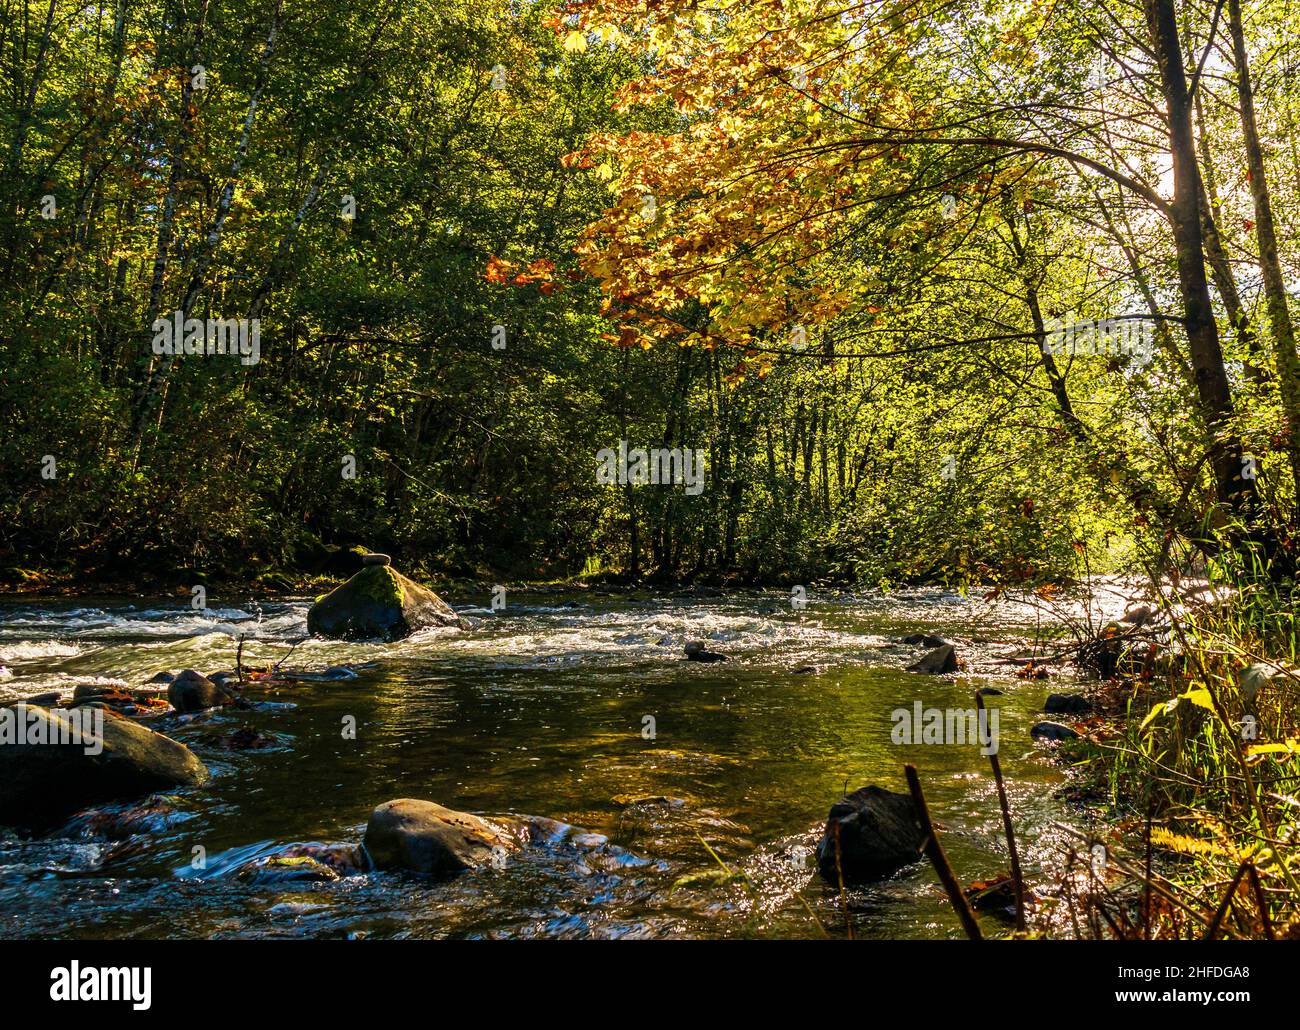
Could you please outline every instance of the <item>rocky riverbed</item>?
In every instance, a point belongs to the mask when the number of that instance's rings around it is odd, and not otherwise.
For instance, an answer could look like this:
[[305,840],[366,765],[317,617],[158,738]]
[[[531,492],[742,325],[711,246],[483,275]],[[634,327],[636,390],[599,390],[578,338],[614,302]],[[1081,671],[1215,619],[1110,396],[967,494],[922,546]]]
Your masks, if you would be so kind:
[[[891,937],[957,935],[960,931],[926,864],[910,862],[841,893],[819,873],[817,852],[831,804],[868,783],[903,792],[902,763],[917,764],[953,863],[967,880],[989,879],[1007,865],[993,783],[978,745],[899,740],[897,712],[969,706],[980,687],[999,711],[1000,750],[1030,876],[1047,882],[1060,858],[1058,822],[1080,814],[1054,795],[1064,781],[1050,744],[1033,741],[1049,694],[1080,696],[1078,684],[1016,675],[1036,648],[1034,613],[1004,599],[987,602],[937,590],[813,597],[803,609],[775,591],[709,598],[690,593],[514,595],[504,609],[454,598],[458,625],[430,627],[394,643],[306,640],[309,599],[195,610],[168,602],[95,601],[7,604],[0,608],[0,703],[94,706],[185,747],[205,772],[130,798],[93,797],[84,812],[51,803],[52,827],[0,830],[0,936],[818,936],[822,933]],[[450,868],[426,849],[397,846],[375,810],[397,799],[445,807],[480,839]],[[444,817],[419,807],[408,816],[427,829]],[[179,691],[173,677],[188,668],[205,681]],[[1086,713],[1058,708],[1050,719],[1075,725]]]

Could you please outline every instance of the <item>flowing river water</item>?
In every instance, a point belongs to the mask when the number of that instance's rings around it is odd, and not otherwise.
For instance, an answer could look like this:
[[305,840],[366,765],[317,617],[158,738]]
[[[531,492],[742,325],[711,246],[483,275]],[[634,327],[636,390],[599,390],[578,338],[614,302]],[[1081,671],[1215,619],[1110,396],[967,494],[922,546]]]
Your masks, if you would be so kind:
[[[34,840],[0,829],[0,937],[110,938],[675,937],[843,937],[892,938],[959,936],[961,931],[926,862],[842,897],[818,877],[812,856],[830,805],[845,792],[871,783],[904,791],[903,763],[918,766],[950,860],[964,882],[1005,872],[1007,857],[994,783],[978,745],[894,744],[895,709],[971,707],[976,687],[997,688],[1001,755],[1028,880],[1044,883],[1061,863],[1067,836],[1053,823],[1081,818],[1057,795],[1065,777],[1049,751],[1028,737],[1052,684],[1018,679],[1004,658],[1033,649],[1040,619],[1026,606],[922,589],[809,598],[806,610],[793,610],[788,594],[760,591],[714,598],[666,593],[513,594],[502,612],[458,604],[473,629],[430,631],[391,645],[305,640],[284,666],[315,671],[347,663],[356,678],[248,687],[251,709],[155,717],[147,724],[189,745],[214,773],[210,785],[169,797],[166,810],[111,840],[82,823]],[[0,684],[0,702],[111,677],[138,688],[161,669],[233,669],[236,637],[245,635],[244,664],[278,663],[305,633],[306,598],[192,610],[178,601],[80,600],[0,603],[0,662],[14,674]],[[306,884],[249,883],[235,874],[241,864],[297,843],[359,843],[372,808],[397,797],[421,798],[490,818],[514,815],[551,819],[543,839],[501,864],[438,884],[387,871]],[[941,678],[904,671],[925,649],[900,642],[918,630],[955,640],[968,668]],[[748,882],[677,884],[685,877],[719,867],[710,850]],[[233,751],[221,743],[246,725],[261,732],[268,747]],[[731,656],[726,663],[702,664],[682,659],[690,639]]]

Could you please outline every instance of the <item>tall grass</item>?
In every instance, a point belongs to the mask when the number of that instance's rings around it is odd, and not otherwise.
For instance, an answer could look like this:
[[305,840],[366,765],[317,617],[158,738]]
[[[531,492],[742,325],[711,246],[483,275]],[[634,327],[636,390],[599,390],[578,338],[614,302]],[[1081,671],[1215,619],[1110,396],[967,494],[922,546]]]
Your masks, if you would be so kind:
[[1121,675],[1104,689],[1113,712],[1122,712],[1115,737],[1099,740],[1094,761],[1102,769],[1113,811],[1129,829],[1129,844],[1146,874],[1163,885],[1154,902],[1150,882],[1142,893],[1143,917],[1131,924],[1147,937],[1228,936],[1258,938],[1300,937],[1300,741],[1300,672],[1297,668],[1296,586],[1271,580],[1257,562],[1235,557],[1210,567],[1208,589],[1189,590],[1153,582],[1153,591],[1169,622],[1168,638],[1155,659],[1147,644],[1124,656]]

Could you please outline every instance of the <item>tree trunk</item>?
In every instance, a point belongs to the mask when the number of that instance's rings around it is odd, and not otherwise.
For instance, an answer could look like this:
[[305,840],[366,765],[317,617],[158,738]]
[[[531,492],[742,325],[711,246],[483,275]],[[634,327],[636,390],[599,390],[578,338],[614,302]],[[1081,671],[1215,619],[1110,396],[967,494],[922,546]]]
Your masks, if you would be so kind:
[[1294,327],[1290,316],[1284,276],[1279,257],[1275,225],[1263,154],[1255,114],[1253,92],[1245,43],[1240,0],[1228,0],[1228,22],[1236,68],[1236,79],[1243,133],[1247,154],[1250,183],[1256,218],[1256,231],[1265,299],[1271,327],[1280,395],[1287,423],[1286,432],[1288,453],[1298,502],[1300,502],[1300,362],[1297,357]]
[[1169,210],[1177,257],[1178,276],[1184,311],[1184,322],[1199,403],[1209,437],[1207,447],[1214,472],[1217,499],[1229,516],[1235,516],[1244,526],[1255,527],[1258,516],[1258,496],[1253,479],[1243,479],[1242,447],[1236,435],[1233,402],[1224,363],[1206,275],[1199,206],[1203,188],[1197,164],[1188,89],[1173,0],[1143,0],[1154,53],[1158,59],[1167,111],[1169,139],[1174,171],[1174,198]]

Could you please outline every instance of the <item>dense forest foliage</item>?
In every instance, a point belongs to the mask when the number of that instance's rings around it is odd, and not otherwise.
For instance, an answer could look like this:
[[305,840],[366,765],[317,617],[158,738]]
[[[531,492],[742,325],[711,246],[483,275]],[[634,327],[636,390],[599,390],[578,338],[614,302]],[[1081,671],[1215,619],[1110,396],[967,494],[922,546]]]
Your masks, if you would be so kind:
[[[1300,46],[1293,0],[1083,0],[1077,4],[794,0],[503,2],[388,0],[359,5],[233,0],[3,0],[0,46],[4,149],[0,211],[0,568],[7,579],[320,570],[333,549],[363,542],[436,574],[858,582],[1033,580],[1144,565],[1179,541],[1211,554],[1225,538],[1286,564],[1300,475],[1300,376],[1295,343]],[[620,446],[704,451],[705,489],[601,482],[597,454]],[[228,320],[247,320],[256,352],[203,354]],[[190,320],[209,336],[171,354],[158,338]]]

